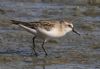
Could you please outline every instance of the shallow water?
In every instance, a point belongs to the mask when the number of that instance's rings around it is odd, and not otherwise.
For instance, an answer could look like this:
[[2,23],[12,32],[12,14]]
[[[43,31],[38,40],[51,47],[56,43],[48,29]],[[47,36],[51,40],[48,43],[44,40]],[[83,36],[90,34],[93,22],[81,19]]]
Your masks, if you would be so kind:
[[[3,15],[1,12],[0,17],[1,15],[0,20],[0,69],[100,69],[100,38],[100,17],[99,13],[97,16],[98,11],[100,14],[100,7],[96,6],[96,9],[94,6],[93,9],[95,8],[95,11],[90,14],[87,15],[87,10],[89,14],[91,11],[92,10],[88,9],[90,6],[88,7],[84,5],[78,6],[80,5],[74,5],[76,6],[57,3],[42,3],[18,2],[14,2],[8,1],[10,2],[6,2],[2,1],[4,2],[0,2],[0,8],[4,10],[5,10]],[[36,40],[37,44],[37,48],[36,48],[39,55],[37,58],[34,54],[32,57],[32,48],[31,50],[32,43],[32,39],[33,35],[25,31],[17,26],[13,25],[11,25],[8,21],[12,19],[24,21],[36,21],[40,20],[57,19],[57,20],[62,19],[67,19],[70,21],[78,17],[79,17],[79,19],[74,21],[75,28],[80,32],[81,36],[79,36],[71,32],[66,35],[65,37],[58,39],[57,39],[53,42],[47,42],[45,46],[48,53],[48,55],[46,58],[43,51],[40,45],[41,45],[41,40],[39,39]],[[79,6],[79,8],[76,7]]]

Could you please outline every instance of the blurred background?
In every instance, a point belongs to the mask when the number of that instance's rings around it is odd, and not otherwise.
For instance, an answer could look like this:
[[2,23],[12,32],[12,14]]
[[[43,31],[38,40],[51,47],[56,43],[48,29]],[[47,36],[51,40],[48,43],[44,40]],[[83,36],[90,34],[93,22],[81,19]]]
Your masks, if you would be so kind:
[[[0,0],[0,69],[100,69],[100,0]],[[79,36],[75,34],[72,32],[68,33],[67,35],[62,38],[49,41],[46,43],[45,47],[48,53],[48,56],[46,57],[45,58],[44,53],[40,45],[41,45],[41,41],[42,40],[38,39],[36,41],[37,48],[36,48],[39,55],[38,57],[34,56],[31,55],[32,51],[31,47],[32,45],[32,37],[35,36],[31,34],[19,27],[10,23],[12,19],[15,20],[23,21],[27,22],[43,20],[62,20],[73,21],[74,27],[75,25],[76,30],[80,32],[81,36]]]

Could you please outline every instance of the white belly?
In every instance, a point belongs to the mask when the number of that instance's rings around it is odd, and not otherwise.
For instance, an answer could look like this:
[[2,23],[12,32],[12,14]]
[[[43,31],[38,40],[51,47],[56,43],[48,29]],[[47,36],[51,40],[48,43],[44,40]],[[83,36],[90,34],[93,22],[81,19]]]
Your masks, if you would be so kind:
[[41,28],[38,28],[38,30],[32,29],[23,25],[19,24],[19,26],[20,26],[31,33],[35,35],[37,35],[44,38],[47,37],[52,38],[56,38],[64,36],[67,32],[71,31],[71,29],[67,28],[67,29],[66,31],[63,27],[63,30],[59,30],[58,28],[53,28],[49,31],[46,30]]
[[57,29],[55,29],[55,28],[49,31],[48,31],[44,29],[39,28],[39,32],[43,34],[48,37],[55,38],[64,36],[67,32],[65,31],[60,31]]

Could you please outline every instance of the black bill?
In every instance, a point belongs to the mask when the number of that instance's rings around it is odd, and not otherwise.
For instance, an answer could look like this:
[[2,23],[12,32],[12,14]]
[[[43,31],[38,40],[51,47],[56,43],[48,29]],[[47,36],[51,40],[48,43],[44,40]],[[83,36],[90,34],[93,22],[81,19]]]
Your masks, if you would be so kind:
[[77,34],[80,35],[73,27],[72,31]]

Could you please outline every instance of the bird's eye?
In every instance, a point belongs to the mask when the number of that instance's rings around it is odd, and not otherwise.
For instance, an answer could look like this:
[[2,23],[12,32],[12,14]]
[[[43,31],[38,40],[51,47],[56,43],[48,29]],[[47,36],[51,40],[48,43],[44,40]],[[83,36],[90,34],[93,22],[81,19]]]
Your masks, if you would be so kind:
[[72,28],[72,26],[70,25],[67,26]]

